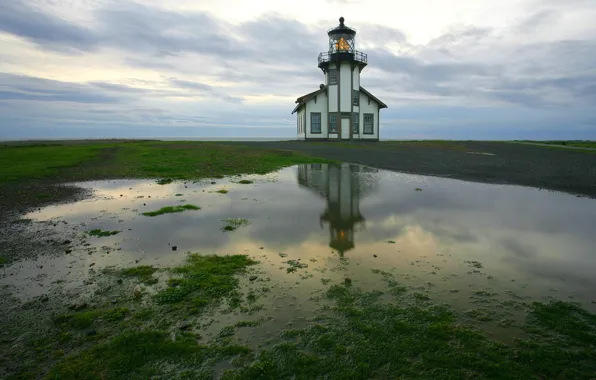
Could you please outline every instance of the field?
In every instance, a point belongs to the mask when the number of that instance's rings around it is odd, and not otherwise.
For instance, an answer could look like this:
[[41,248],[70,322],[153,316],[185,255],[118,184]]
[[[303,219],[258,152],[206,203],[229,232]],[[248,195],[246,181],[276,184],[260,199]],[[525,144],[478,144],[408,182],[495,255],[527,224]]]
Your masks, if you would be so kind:
[[[0,266],[4,267],[0,297],[0,377],[8,379],[213,379],[367,379],[371,378],[444,379],[593,379],[596,372],[596,316],[570,297],[535,300],[507,290],[515,282],[495,277],[488,263],[452,258],[438,253],[430,259],[418,251],[420,244],[409,252],[420,260],[403,259],[404,271],[379,264],[384,252],[406,258],[403,241],[380,239],[378,253],[366,252],[368,262],[357,262],[357,256],[329,254],[329,248],[309,254],[300,241],[285,251],[283,237],[297,238],[274,228],[299,219],[297,204],[294,214],[280,214],[296,194],[277,195],[275,177],[257,176],[296,164],[359,163],[398,171],[495,183],[531,184],[581,195],[596,196],[595,154],[493,142],[387,142],[378,144],[273,142],[231,143],[127,141],[37,143],[0,146]],[[150,240],[141,248],[150,250],[157,241],[165,247],[157,256],[175,255],[180,260],[170,265],[153,264],[144,256],[127,256],[127,241],[147,240],[165,231],[168,240]],[[236,250],[206,251],[181,252],[172,239],[177,230],[180,241],[206,240],[216,234],[221,241],[233,240]],[[465,280],[475,286],[446,289],[447,294],[467,293],[475,308],[462,312],[432,290],[442,282]],[[113,199],[98,204],[76,201],[99,199],[95,193],[67,184],[76,181],[99,181]],[[22,301],[16,288],[25,280],[34,282],[41,293]],[[422,199],[441,193],[412,182],[410,196]],[[56,280],[61,264],[83,274],[70,284],[68,274]],[[271,236],[254,241],[242,240],[238,236],[259,234],[259,222]],[[39,221],[25,213],[42,214],[50,204],[58,215]],[[254,218],[217,211],[254,210]],[[116,265],[102,265],[120,255],[126,256]],[[414,272],[419,273],[420,285],[409,284]],[[31,277],[18,277],[20,270],[33,270]],[[140,181],[111,183],[107,180],[135,179]],[[204,220],[217,221],[218,225],[199,224]],[[52,282],[42,287],[46,277]]]

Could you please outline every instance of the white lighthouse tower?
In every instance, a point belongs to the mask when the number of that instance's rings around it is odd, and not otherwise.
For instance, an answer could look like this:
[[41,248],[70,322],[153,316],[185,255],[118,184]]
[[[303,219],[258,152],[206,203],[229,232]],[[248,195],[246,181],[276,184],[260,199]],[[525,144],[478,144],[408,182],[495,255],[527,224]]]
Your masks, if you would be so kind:
[[318,66],[325,74],[325,83],[320,85],[318,90],[302,96],[296,99],[297,105],[291,114],[297,113],[297,138],[305,140],[379,140],[379,127],[380,109],[388,107],[361,86],[360,77],[361,72],[367,65],[367,55],[356,50],[355,45],[356,30],[345,25],[344,18],[340,17],[338,26],[327,31],[329,42],[328,51],[318,55]]

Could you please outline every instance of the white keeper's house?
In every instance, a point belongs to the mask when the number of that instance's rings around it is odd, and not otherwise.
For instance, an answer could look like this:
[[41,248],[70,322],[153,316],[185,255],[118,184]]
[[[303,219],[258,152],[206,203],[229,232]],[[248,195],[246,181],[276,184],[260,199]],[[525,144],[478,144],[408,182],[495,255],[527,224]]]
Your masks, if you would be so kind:
[[318,66],[323,72],[325,76],[325,84],[321,84],[318,90],[302,96],[296,99],[297,105],[291,113],[297,113],[297,133],[298,139],[309,140],[368,140],[379,141],[380,109],[387,108],[387,105],[374,96],[360,85],[360,73],[367,64],[367,55],[355,49],[355,40],[356,30],[345,25],[344,18],[340,17],[338,26],[328,31],[329,41],[329,47],[328,52],[320,53],[318,59]]

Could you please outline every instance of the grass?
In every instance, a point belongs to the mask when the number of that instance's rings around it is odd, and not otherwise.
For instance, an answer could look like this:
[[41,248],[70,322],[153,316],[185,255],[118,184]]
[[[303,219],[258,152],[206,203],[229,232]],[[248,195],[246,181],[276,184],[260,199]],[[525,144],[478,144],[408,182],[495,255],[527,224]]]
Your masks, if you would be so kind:
[[61,145],[36,145],[6,146],[0,147],[0,182],[30,179],[38,179],[56,175],[66,168],[71,168],[84,162],[92,159],[98,155],[104,145],[100,144],[94,144],[87,146],[70,146],[66,147]]
[[[468,326],[458,323],[456,315],[445,306],[397,305],[378,301],[382,292],[365,292],[353,286],[332,285],[326,294],[334,303],[326,313],[316,318],[316,322],[305,328],[284,330],[279,337],[281,342],[255,353],[253,361],[239,368],[227,370],[221,378],[225,380],[242,379],[308,379],[317,378],[352,379],[387,378],[420,379],[462,379],[466,378],[531,379],[539,378],[560,379],[591,379],[596,369],[594,338],[596,338],[593,315],[587,315],[579,309],[566,303],[537,304],[528,317],[528,325],[538,329],[543,328],[551,334],[549,339],[537,340],[535,335],[511,345],[495,342]],[[555,326],[558,319],[566,322]]]
[[243,255],[222,256],[212,255],[203,256],[198,254],[192,254],[187,257],[185,265],[172,269],[171,273],[177,276],[170,280],[171,286],[154,295],[157,302],[163,304],[173,304],[185,302],[193,309],[198,309],[218,303],[224,298],[231,295],[237,289],[238,281],[233,275],[243,273],[247,266],[256,264],[256,262]]
[[121,232],[121,231],[114,230],[116,231],[106,231],[99,229],[95,229],[87,232],[87,234],[91,236],[102,237],[112,236],[117,234]]
[[7,263],[8,261],[5,257],[1,256],[0,257],[0,265],[3,265]]
[[291,165],[303,163],[322,163],[334,161],[312,157],[299,153],[268,149],[260,149],[237,145],[192,141],[158,141],[96,142],[90,141],[82,143],[61,142],[49,144],[28,145],[18,144],[0,146],[0,183],[36,179],[50,179],[63,181],[108,178],[156,178],[163,184],[179,179],[194,179],[222,177],[228,175],[253,174],[264,174]]
[[67,327],[77,329],[83,329],[91,327],[97,319],[101,318],[109,322],[116,322],[124,319],[129,312],[128,308],[120,307],[115,308],[94,310],[67,314],[57,316],[54,320],[55,325],[62,327]]
[[158,270],[152,266],[138,266],[135,267],[123,269],[118,272],[121,276],[137,278],[141,282],[145,284],[150,285],[155,284],[158,280],[152,275]]
[[200,207],[191,204],[187,204],[185,205],[169,206],[163,207],[158,210],[147,212],[142,213],[142,215],[146,216],[153,217],[165,214],[183,212],[189,210],[200,210]]
[[220,189],[215,192],[222,194],[227,194],[228,192],[228,190],[224,189]]
[[244,179],[237,182],[240,184],[252,184],[253,182],[254,181]]
[[527,142],[544,144],[569,146],[587,148],[596,148],[596,141],[582,140],[558,140],[544,141],[524,140],[520,140],[520,142]]
[[250,221],[244,218],[241,218],[237,217],[235,218],[228,218],[224,220],[223,219],[224,225],[222,228],[223,231],[233,231],[240,227],[250,225]]
[[158,183],[156,184],[163,185],[169,184],[173,182],[173,180],[169,178],[165,179],[160,179],[156,182]]
[[[158,375],[162,378],[195,379],[210,379],[213,371],[205,364],[211,364],[215,361],[247,353],[248,348],[237,345],[200,345],[188,335],[180,334],[175,341],[171,339],[170,334],[163,331],[150,331],[128,332],[118,336],[105,343],[68,358],[53,368],[48,375],[47,379],[69,379],[84,380],[117,379],[148,379]],[[176,364],[186,367],[182,373]]]

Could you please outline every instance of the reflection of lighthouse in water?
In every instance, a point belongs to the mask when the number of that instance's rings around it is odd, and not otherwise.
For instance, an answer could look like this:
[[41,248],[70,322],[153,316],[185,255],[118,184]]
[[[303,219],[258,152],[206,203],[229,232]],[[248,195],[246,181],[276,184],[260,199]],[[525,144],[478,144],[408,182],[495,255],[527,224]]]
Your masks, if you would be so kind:
[[360,200],[377,189],[378,183],[376,176],[369,176],[365,173],[375,173],[379,170],[359,165],[344,163],[340,164],[307,164],[299,165],[298,174],[298,184],[315,191],[327,200],[327,208],[320,218],[321,228],[324,222],[329,223],[330,237],[329,246],[341,254],[355,247],[354,240],[355,227],[364,227],[365,220],[360,211]]

